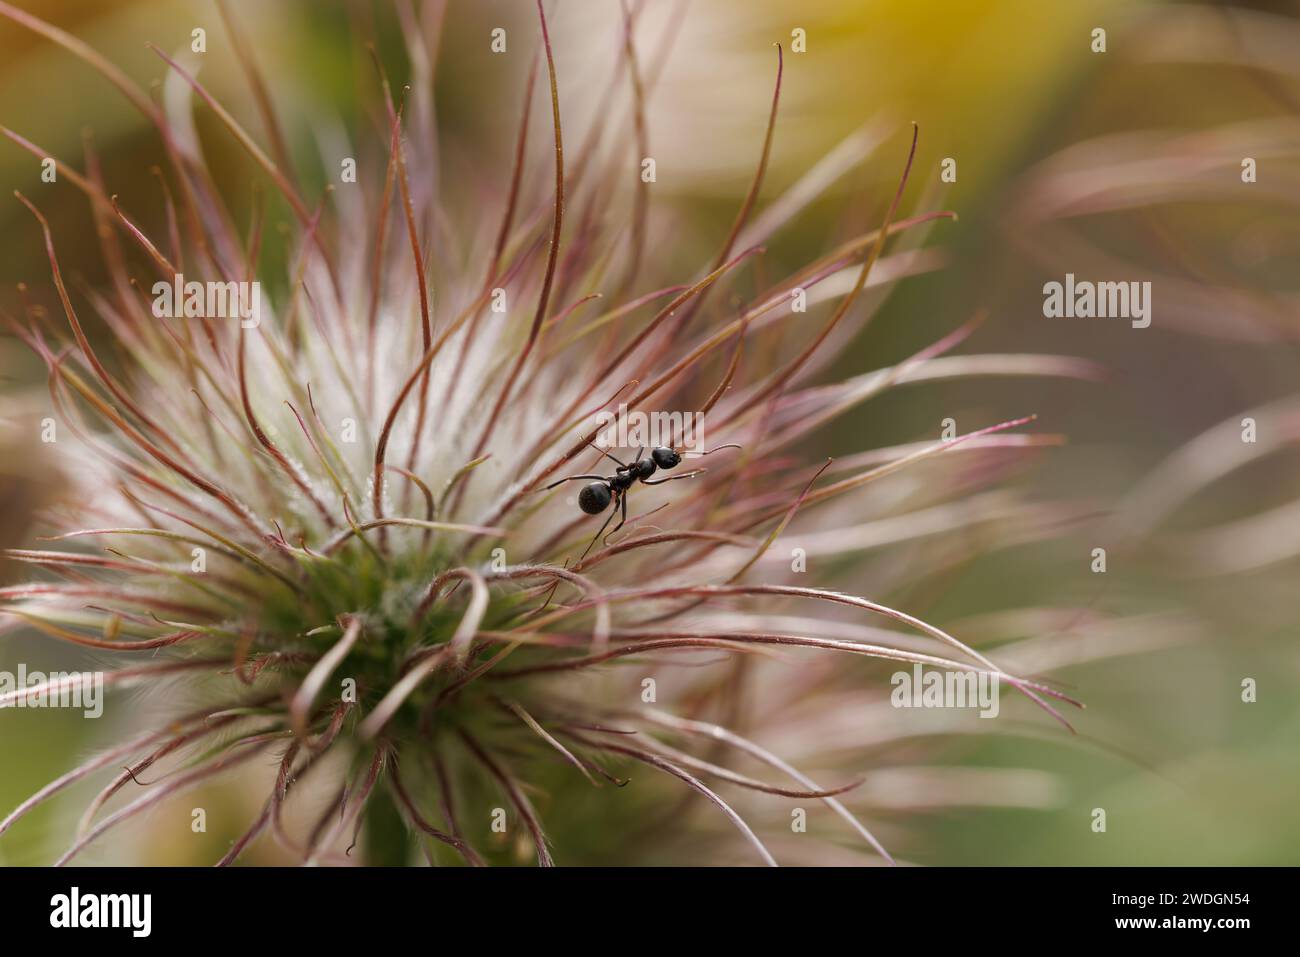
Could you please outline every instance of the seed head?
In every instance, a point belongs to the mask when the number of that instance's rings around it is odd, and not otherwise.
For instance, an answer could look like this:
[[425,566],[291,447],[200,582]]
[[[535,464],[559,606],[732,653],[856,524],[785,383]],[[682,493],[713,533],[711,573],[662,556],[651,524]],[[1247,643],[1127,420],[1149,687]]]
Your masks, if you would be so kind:
[[[275,768],[262,809],[221,860],[229,864],[265,836],[304,862],[346,862],[364,826],[367,862],[515,860],[501,832],[525,834],[538,863],[553,863],[543,818],[570,832],[569,807],[591,807],[590,799],[549,801],[557,789],[597,788],[636,819],[662,817],[675,799],[653,779],[703,795],[759,861],[775,861],[766,841],[718,792],[723,787],[828,806],[872,854],[893,859],[842,799],[856,779],[819,780],[725,724],[749,688],[798,687],[808,663],[774,656],[799,651],[975,672],[1004,681],[1056,717],[1054,687],[1008,673],[948,631],[872,599],[817,586],[818,576],[871,546],[872,520],[894,519],[894,541],[926,534],[870,495],[900,472],[1052,443],[1053,437],[1021,433],[1031,415],[948,438],[808,463],[799,440],[896,384],[979,372],[1088,375],[1086,367],[1053,357],[940,358],[977,328],[979,317],[912,358],[847,381],[817,381],[880,307],[862,294],[934,266],[925,253],[884,254],[890,237],[953,216],[945,210],[903,214],[917,130],[879,224],[773,282],[758,266],[767,236],[826,184],[802,182],[775,215],[753,222],[778,115],[782,57],[754,180],[718,253],[691,273],[672,275],[655,254],[675,224],[650,218],[649,191],[626,147],[645,155],[644,82],[630,23],[614,86],[631,90],[630,138],[610,147],[599,126],[571,147],[546,19],[538,3],[539,55],[527,76],[508,177],[436,186],[441,159],[428,117],[428,75],[394,90],[377,55],[374,91],[383,129],[352,144],[355,175],[311,195],[296,173],[252,51],[239,47],[269,145],[243,128],[178,58],[155,49],[168,73],[161,107],[81,41],[1,2],[0,13],[77,55],[120,89],[152,123],[163,162],[155,210],[125,210],[89,151],[82,171],[59,159],[60,178],[85,194],[98,223],[110,282],[73,298],[60,263],[61,245],[34,198],[20,194],[47,253],[59,309],[43,320],[30,308],[9,325],[46,362],[60,455],[93,474],[49,548],[10,550],[42,576],[2,591],[6,616],[107,659],[110,694],[131,686],[153,691],[175,717],[110,746],[20,805],[0,829],[84,777],[114,775],[90,805],[61,863],[153,805],[243,767]],[[268,187],[243,234],[206,168],[187,110],[214,114]],[[287,274],[262,269],[272,206],[289,212]],[[974,473],[930,468],[927,495],[961,494]],[[532,94],[540,76],[549,91],[547,150],[538,156]],[[599,445],[604,433],[649,421],[666,427],[621,449]],[[805,568],[777,553],[806,534],[824,547]],[[302,791],[318,797],[319,817],[298,822],[286,810]],[[611,198],[631,193],[630,212],[606,215]],[[40,158],[43,149],[6,129],[8,139]],[[395,816],[409,829],[394,843],[385,821]],[[427,66],[422,33],[406,30]]]

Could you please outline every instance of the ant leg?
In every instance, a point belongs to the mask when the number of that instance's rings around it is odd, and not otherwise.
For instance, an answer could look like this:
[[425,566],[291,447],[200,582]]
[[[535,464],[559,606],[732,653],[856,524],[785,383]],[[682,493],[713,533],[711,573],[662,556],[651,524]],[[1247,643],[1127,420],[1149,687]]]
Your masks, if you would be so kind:
[[616,463],[622,468],[627,468],[626,463],[614,456],[606,450],[593,446],[592,447]]
[[542,488],[541,491],[549,490],[554,488],[565,482],[573,480],[595,480],[604,481],[607,479],[603,476],[590,474],[582,474],[563,478]]
[[627,521],[627,505],[626,494],[621,494],[619,505],[621,513],[621,521],[603,538],[603,544],[608,546],[608,539],[618,532]]
[[[591,540],[576,564],[580,564],[589,552],[597,539],[599,539],[614,517],[617,509],[611,509],[610,514],[596,534]],[[622,493],[617,493],[621,502],[623,498]],[[623,507],[625,511],[626,506],[624,502]]]
[[609,458],[621,467],[623,468],[627,468],[627,464],[614,456],[606,450],[599,447],[591,440],[589,440],[585,443],[594,450],[599,452]]
[[646,479],[642,479],[642,484],[649,485],[658,485],[675,480],[692,478],[707,471],[704,469],[699,469],[691,472],[674,475],[661,479],[650,480]]

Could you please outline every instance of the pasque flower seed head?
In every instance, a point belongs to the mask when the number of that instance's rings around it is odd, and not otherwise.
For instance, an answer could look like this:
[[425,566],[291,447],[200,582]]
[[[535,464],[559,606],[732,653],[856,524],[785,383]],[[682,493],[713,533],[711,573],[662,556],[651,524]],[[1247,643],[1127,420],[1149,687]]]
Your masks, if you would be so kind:
[[[862,293],[934,266],[916,249],[884,257],[889,238],[951,216],[947,211],[901,214],[917,131],[880,224],[773,282],[757,266],[766,237],[798,208],[752,223],[777,122],[783,53],[755,179],[716,255],[680,274],[650,213],[644,78],[631,31],[614,82],[627,84],[632,106],[573,145],[562,119],[562,84],[540,2],[537,55],[527,76],[509,175],[495,182],[446,183],[430,109],[430,51],[411,23],[412,86],[391,87],[377,55],[373,91],[381,126],[335,157],[340,179],[309,197],[252,51],[230,23],[266,136],[253,135],[201,85],[190,62],[156,50],[168,73],[158,102],[82,41],[2,2],[0,13],[77,56],[123,92],[152,124],[164,166],[153,212],[128,212],[89,152],[83,171],[56,157],[58,189],[75,188],[90,202],[109,279],[102,289],[72,290],[40,196],[18,194],[48,255],[58,309],[8,317],[10,326],[47,364],[58,454],[93,476],[47,547],[11,550],[38,577],[2,591],[4,615],[107,661],[108,718],[125,687],[155,691],[174,717],[109,746],[23,803],[0,826],[2,832],[38,804],[89,776],[109,776],[60,859],[71,860],[117,825],[219,776],[270,763],[276,770],[260,811],[222,859],[233,863],[258,840],[273,840],[300,861],[516,860],[508,835],[525,835],[539,864],[554,861],[545,826],[579,805],[547,797],[555,787],[662,793],[681,786],[711,802],[759,862],[774,863],[773,851],[719,791],[735,788],[826,804],[875,855],[890,856],[846,802],[857,780],[820,781],[720,722],[755,653],[799,649],[977,672],[1009,684],[1056,716],[1053,687],[1010,674],[945,630],[880,602],[803,583],[817,571],[767,560],[792,523],[924,461],[977,448],[1034,446],[1027,417],[905,449],[810,465],[797,452],[800,437],[927,367],[941,377],[965,372],[938,357],[968,336],[976,321],[907,361],[857,380],[814,383],[881,302]],[[190,110],[207,110],[242,149],[269,191],[239,231],[190,123]],[[681,412],[704,424],[708,448],[683,447],[680,433],[623,451],[595,445],[607,412]],[[821,637],[783,618],[794,605],[893,624],[878,642]],[[271,207],[288,210],[286,275],[262,269]],[[1013,372],[1080,374],[1063,359],[1016,357]],[[533,102],[536,85],[549,90],[545,152],[538,153]],[[702,685],[675,663],[722,671],[726,679]],[[307,820],[291,812],[302,791],[319,799]],[[7,138],[42,160],[49,154],[14,131]],[[728,764],[732,758],[765,768],[770,780]],[[153,217],[167,224],[157,236],[140,224]],[[620,526],[598,532],[601,512]],[[563,479],[592,473],[586,488]]]

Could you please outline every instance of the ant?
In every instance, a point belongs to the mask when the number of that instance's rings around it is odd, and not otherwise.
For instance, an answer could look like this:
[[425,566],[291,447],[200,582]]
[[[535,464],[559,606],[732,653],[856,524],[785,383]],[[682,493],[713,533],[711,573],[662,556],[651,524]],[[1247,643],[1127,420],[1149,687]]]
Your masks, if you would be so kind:
[[[692,478],[704,470],[699,470],[658,479],[651,478],[658,470],[669,471],[682,462],[682,454],[674,449],[660,446],[651,449],[649,456],[642,458],[645,448],[641,447],[632,463],[626,463],[604,450],[591,446],[619,465],[614,475],[581,474],[563,478],[545,487],[543,491],[552,489],[568,481],[579,480],[594,480],[582,488],[578,496],[578,505],[585,514],[597,515],[605,511],[613,501],[615,507],[583,554],[583,558],[613,519],[616,511],[621,513],[620,521],[606,537],[606,541],[621,529],[627,519],[627,492],[637,480],[646,485],[656,485],[679,479]],[[731,443],[700,454],[707,455],[725,448],[741,448]]]

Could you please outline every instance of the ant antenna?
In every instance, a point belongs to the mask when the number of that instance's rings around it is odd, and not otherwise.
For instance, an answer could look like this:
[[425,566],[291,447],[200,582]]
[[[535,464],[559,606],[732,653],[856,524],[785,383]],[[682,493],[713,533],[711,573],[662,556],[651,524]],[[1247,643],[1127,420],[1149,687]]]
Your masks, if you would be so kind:
[[707,456],[719,451],[727,449],[734,449],[741,450],[744,448],[740,445],[732,443],[718,446],[712,449],[699,453],[692,453],[702,457]]

